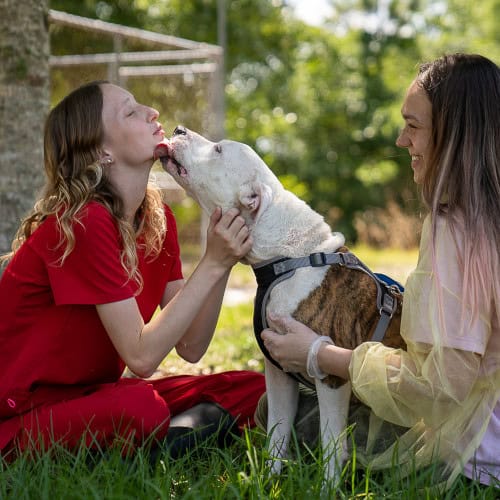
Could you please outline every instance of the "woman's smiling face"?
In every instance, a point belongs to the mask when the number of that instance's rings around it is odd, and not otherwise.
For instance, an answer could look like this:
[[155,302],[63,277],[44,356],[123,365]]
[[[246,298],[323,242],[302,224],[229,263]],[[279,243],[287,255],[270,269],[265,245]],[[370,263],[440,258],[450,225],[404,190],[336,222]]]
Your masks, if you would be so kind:
[[425,91],[414,81],[407,92],[401,111],[405,124],[396,141],[396,145],[403,148],[407,148],[411,158],[411,166],[414,172],[414,181],[418,184],[422,183],[426,165],[429,158],[430,152],[432,132],[432,105]]

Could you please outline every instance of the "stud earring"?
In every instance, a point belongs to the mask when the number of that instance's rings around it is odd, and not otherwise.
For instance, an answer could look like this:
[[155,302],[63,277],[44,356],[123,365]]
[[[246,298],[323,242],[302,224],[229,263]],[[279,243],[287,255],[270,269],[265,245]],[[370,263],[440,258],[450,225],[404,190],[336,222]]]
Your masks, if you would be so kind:
[[105,156],[99,160],[99,163],[103,166],[107,166],[111,165],[114,161],[112,157],[108,156]]

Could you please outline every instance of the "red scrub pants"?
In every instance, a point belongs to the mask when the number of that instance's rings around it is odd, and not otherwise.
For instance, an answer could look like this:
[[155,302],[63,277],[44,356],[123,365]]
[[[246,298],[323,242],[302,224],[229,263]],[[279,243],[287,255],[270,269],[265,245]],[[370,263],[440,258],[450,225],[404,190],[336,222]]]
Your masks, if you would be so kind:
[[78,446],[82,441],[89,447],[106,447],[118,442],[140,446],[151,436],[161,439],[166,435],[171,417],[182,412],[203,401],[211,401],[219,404],[233,416],[240,427],[254,425],[253,416],[258,400],[265,390],[264,375],[255,372],[245,371],[234,371],[217,374],[196,376],[183,375],[148,381],[138,379],[122,378],[115,383],[100,384],[89,388],[79,397],[43,404],[28,412],[0,423],[0,436],[10,432],[9,446],[22,450],[32,448],[47,448],[53,442],[70,448]]

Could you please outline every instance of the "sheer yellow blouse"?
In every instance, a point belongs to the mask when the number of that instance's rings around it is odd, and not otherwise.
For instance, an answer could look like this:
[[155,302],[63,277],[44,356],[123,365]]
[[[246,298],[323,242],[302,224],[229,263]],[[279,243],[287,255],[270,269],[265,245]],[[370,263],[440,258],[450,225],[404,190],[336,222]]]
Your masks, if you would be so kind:
[[[358,449],[358,456],[376,468],[390,467],[396,461],[405,468],[439,462],[447,479],[453,480],[476,450],[487,427],[492,412],[500,397],[500,331],[498,315],[492,303],[480,303],[478,313],[473,315],[468,304],[463,304],[463,235],[453,234],[445,217],[438,217],[434,251],[431,244],[431,224],[428,216],[423,225],[418,264],[406,283],[403,306],[401,333],[407,344],[407,351],[389,348],[379,343],[367,342],[354,350],[349,370],[354,394],[371,409],[368,438],[362,449]],[[383,421],[407,428],[400,432],[399,439],[381,451],[375,444],[380,437]]]

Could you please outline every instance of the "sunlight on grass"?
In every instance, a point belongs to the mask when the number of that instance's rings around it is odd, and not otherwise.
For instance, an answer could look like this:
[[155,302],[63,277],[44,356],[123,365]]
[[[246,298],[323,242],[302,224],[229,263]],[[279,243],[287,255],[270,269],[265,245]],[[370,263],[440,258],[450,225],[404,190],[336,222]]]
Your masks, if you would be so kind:
[[404,284],[412,270],[416,267],[418,256],[418,249],[407,250],[395,249],[377,249],[369,247],[365,245],[357,245],[349,249],[373,271],[383,273]]
[[102,452],[90,451],[82,447],[71,453],[54,443],[52,453],[26,454],[9,463],[0,456],[0,496],[1,500],[34,499],[46,500],[59,499],[135,499],[149,498],[161,500],[174,499],[249,499],[346,498],[429,499],[476,499],[493,500],[499,491],[492,487],[480,487],[459,477],[446,493],[436,488],[436,477],[432,468],[402,476],[398,467],[383,471],[363,470],[353,459],[347,462],[337,484],[324,484],[323,461],[320,449],[311,450],[295,443],[281,476],[269,476],[266,464],[268,456],[265,446],[265,434],[257,429],[247,430],[229,448],[221,449],[210,439],[201,447],[173,460],[166,451],[160,451],[159,460],[151,462],[148,447],[141,447],[125,459],[118,447]]

